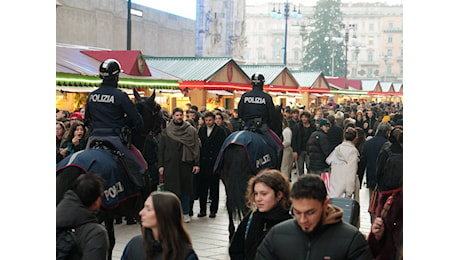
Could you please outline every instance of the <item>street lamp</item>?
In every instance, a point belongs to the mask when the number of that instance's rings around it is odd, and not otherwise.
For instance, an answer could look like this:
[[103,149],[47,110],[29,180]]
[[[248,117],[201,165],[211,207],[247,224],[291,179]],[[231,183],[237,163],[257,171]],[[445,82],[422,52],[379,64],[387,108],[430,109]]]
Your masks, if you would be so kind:
[[[299,3],[299,8],[297,12],[296,8],[294,4],[294,9],[290,15],[289,12],[289,5],[288,0],[284,3],[284,16],[285,20],[284,37],[284,53],[283,64],[286,65],[287,63],[287,40],[288,20],[289,16],[294,17],[292,18],[300,19],[302,18],[302,14],[300,12],[300,5]],[[281,19],[281,14],[280,7],[278,7],[278,11],[275,10],[275,6],[274,5],[271,15],[272,18]]]
[[[342,23],[340,25],[340,29],[345,30],[344,42],[345,40],[345,74],[344,76],[346,79],[347,75],[347,59],[348,49],[349,35],[349,31],[352,30],[356,31],[356,24],[350,24],[346,25]],[[354,36],[353,34],[353,38],[356,38],[355,34]]]
[[131,0],[128,0],[127,20],[127,50],[131,50]]

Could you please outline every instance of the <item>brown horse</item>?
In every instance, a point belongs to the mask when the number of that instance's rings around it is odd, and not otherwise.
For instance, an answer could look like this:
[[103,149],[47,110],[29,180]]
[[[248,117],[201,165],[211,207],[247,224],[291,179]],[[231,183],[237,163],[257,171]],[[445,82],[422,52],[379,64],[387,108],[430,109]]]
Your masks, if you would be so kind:
[[[70,188],[72,184],[79,175],[90,172],[94,172],[100,175],[105,179],[103,201],[99,216],[100,221],[104,223],[108,232],[111,248],[108,259],[111,259],[111,252],[115,244],[114,223],[114,218],[119,217],[128,216],[137,217],[139,211],[143,208],[144,199],[150,192],[151,188],[149,175],[145,173],[143,177],[145,184],[141,187],[134,184],[125,172],[123,167],[115,154],[109,149],[97,149],[91,148],[79,152],[65,158],[57,164],[56,181],[56,205],[61,201],[65,192]],[[155,102],[155,91],[149,98],[142,98],[134,87],[133,90],[137,102],[136,107],[144,121],[144,133],[140,134],[133,133],[132,142],[140,151],[144,151],[144,144],[145,140],[148,135],[155,135],[160,132],[165,124],[165,120],[161,111],[161,106]]]

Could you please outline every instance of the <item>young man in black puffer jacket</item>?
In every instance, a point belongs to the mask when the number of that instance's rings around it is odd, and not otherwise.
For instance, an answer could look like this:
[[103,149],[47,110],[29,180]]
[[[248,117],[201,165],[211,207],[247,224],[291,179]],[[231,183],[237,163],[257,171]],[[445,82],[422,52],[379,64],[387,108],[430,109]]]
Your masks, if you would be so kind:
[[370,249],[362,233],[355,227],[347,223],[342,221],[343,209],[328,203],[326,187],[323,181],[318,175],[307,174],[300,177],[294,184],[291,191],[291,196],[292,202],[291,213],[295,219],[284,221],[272,227],[258,248],[255,260],[288,259],[292,260],[337,259],[371,260],[372,256]]

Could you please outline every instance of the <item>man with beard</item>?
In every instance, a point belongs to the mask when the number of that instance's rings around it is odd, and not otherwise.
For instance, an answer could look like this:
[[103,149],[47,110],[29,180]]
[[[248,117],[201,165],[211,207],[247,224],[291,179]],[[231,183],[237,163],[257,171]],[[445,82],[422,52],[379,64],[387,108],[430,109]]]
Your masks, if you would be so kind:
[[342,221],[343,210],[336,206],[329,204],[326,188],[322,179],[317,175],[307,174],[300,177],[297,182],[293,185],[291,192],[292,205],[291,208],[291,213],[294,218],[283,222],[275,226],[271,229],[258,248],[256,258],[261,260],[278,259],[290,259],[294,260],[315,259],[372,259],[372,255],[368,245],[363,235],[358,229],[351,225]]
[[182,108],[177,107],[172,112],[172,120],[167,125],[165,129],[161,134],[159,138],[158,159],[158,169],[160,176],[164,176],[164,187],[166,191],[170,191],[176,194],[181,201],[182,209],[184,217],[184,222],[190,223],[190,202],[193,186],[193,174],[197,174],[200,170],[200,143],[196,128],[183,119],[184,113]]

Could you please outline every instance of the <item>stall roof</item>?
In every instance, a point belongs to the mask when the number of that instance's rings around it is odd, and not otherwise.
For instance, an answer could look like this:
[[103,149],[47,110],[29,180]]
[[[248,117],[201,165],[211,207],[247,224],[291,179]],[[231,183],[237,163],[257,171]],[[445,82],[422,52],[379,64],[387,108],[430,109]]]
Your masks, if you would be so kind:
[[380,82],[381,88],[382,88],[382,92],[396,92],[393,90],[395,90],[393,86],[393,83],[391,82]]
[[402,89],[403,83],[399,82],[394,82],[393,85],[396,93],[397,92],[402,92],[403,88]]
[[[116,59],[120,59],[119,55],[123,52],[129,52],[127,51],[116,51],[113,56],[106,54],[113,52],[109,50],[102,50],[98,48],[56,44],[56,73],[72,74],[98,77],[99,71],[100,61],[92,56],[99,56],[95,54],[99,52],[109,55],[104,57],[111,57]],[[120,74],[120,78],[142,79],[147,80],[174,80],[178,81],[180,79],[169,74],[149,66],[150,76],[136,75],[129,75],[127,70]],[[126,65],[127,68],[135,65],[137,66],[137,61],[131,60],[132,66]],[[136,52],[131,53],[130,57],[136,55],[140,53]],[[122,70],[124,67],[122,64]]]
[[185,81],[208,81],[222,68],[230,62],[234,63],[238,69],[239,67],[231,58],[227,57],[157,57],[143,56],[149,66],[173,75]]
[[298,83],[299,83],[300,87],[307,87],[309,88],[313,86],[317,79],[321,76],[322,72],[320,71],[291,71],[291,73],[295,78]]
[[360,80],[348,80],[348,89],[353,90],[362,90],[362,81]]
[[280,91],[284,92],[285,91],[298,91],[299,84],[295,78],[292,74],[287,68],[286,66],[282,65],[239,65],[247,75],[252,75],[256,73],[260,73],[264,76],[265,80],[265,84],[269,88],[266,90]]
[[82,53],[80,48],[71,47],[67,46],[56,46],[56,73],[63,73],[83,75],[93,76],[97,77],[99,73],[98,71],[100,62]]
[[348,89],[347,80],[346,78],[327,77],[326,77],[325,77],[330,86],[336,88],[334,89],[339,89],[343,90],[344,89]]
[[285,68],[285,66],[275,65],[240,65],[240,66],[246,74],[250,77],[254,74],[256,73],[260,73],[264,76],[265,80],[265,84],[268,85],[272,83],[280,74]]
[[99,63],[105,60],[110,58],[115,59],[119,62],[124,73],[133,76],[152,76],[150,72],[149,68],[146,64],[144,59],[141,53],[141,51],[137,50],[127,50],[121,51],[109,50],[105,51],[99,50],[95,51],[91,50],[81,50],[82,53],[87,55],[99,61]]
[[362,80],[362,90],[367,91],[378,91],[379,87],[379,81],[377,80]]

